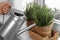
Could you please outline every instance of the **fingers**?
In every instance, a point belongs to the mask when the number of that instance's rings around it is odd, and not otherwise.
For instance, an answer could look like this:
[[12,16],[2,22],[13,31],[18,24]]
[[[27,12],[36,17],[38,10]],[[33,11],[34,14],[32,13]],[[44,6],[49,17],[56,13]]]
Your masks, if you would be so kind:
[[0,8],[0,14],[2,14],[2,10]]
[[7,8],[3,9],[3,13],[6,14],[8,13],[9,9],[10,8],[5,9]]
[[3,12],[3,13],[7,14],[8,13],[10,9],[10,5],[5,4],[2,10]]
[[6,13],[4,14],[7,14],[8,13],[11,7],[11,4],[8,2],[4,2],[0,3],[0,14]]
[[0,3],[0,14],[2,14],[2,8],[4,4]]
[[11,7],[11,4],[7,2],[1,2],[5,5],[2,7],[2,12],[5,14],[7,14],[9,11]]

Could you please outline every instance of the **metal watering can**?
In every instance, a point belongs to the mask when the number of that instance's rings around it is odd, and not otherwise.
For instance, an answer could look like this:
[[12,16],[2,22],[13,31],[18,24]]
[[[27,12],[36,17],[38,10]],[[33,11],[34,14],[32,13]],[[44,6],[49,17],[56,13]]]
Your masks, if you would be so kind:
[[[21,34],[27,30],[33,27],[35,24],[32,25],[26,28],[19,31],[19,29],[23,24],[26,19],[25,15],[24,17],[23,14],[13,13],[5,23],[6,24],[2,24],[0,28],[0,40],[13,40],[14,36],[17,35],[17,36]],[[22,16],[22,17],[21,18],[21,16]]]

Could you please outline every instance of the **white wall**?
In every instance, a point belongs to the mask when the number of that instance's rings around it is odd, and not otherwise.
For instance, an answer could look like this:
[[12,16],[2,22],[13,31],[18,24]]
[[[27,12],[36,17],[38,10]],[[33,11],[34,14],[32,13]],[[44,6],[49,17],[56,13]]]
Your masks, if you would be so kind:
[[14,0],[13,3],[13,8],[23,11],[24,11],[26,7],[26,3],[27,4],[33,1],[34,0]]
[[[30,4],[29,3],[34,1],[34,0],[14,0],[13,3],[13,8],[24,11],[26,7],[26,4]],[[35,0],[35,3],[36,2],[41,5],[43,5],[43,0]]]
[[60,9],[60,0],[49,0],[51,1],[47,0],[45,2],[48,7],[53,8]]
[[35,2],[42,6],[44,5],[43,1],[45,0],[35,0]]

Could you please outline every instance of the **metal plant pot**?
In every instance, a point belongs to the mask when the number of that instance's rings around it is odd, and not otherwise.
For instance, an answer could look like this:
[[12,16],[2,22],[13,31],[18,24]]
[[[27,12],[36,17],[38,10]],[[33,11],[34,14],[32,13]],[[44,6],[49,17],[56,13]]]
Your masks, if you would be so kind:
[[56,19],[53,29],[54,30],[58,31],[60,34],[60,14],[56,14],[55,19]]

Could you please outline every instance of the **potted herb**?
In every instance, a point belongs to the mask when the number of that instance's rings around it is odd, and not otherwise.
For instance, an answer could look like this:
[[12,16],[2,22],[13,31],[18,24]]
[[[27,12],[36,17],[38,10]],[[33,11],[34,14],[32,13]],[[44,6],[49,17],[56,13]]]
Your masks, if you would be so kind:
[[37,10],[38,6],[38,3],[37,5],[34,1],[34,3],[31,3],[27,5],[26,9],[25,14],[27,18],[27,24],[28,26],[34,23],[34,19],[32,15],[33,15],[33,13]]
[[46,6],[43,7],[39,6],[38,9],[39,10],[37,10],[33,13],[33,17],[36,24],[37,25],[33,28],[31,30],[42,36],[50,36],[51,35],[51,31],[54,23],[53,22],[54,15],[51,9],[50,9]]

